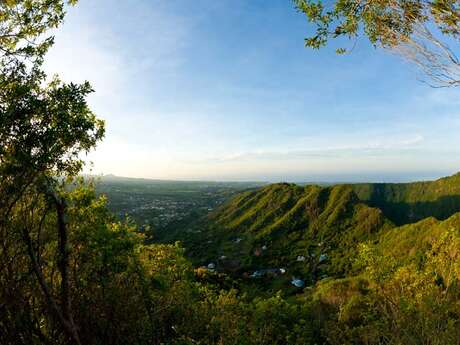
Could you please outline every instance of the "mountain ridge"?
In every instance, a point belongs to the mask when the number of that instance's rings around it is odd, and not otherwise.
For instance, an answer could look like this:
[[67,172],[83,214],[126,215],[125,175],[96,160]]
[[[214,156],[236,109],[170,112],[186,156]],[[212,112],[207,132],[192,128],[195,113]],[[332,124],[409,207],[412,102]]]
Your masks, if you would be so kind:
[[[428,234],[444,226],[446,219],[458,219],[454,216],[460,208],[460,177],[460,173],[433,181],[398,184],[341,184],[329,186],[309,185],[301,186],[290,183],[276,183],[254,190],[242,192],[226,202],[192,227],[173,239],[183,241],[188,253],[197,264],[216,263],[218,269],[227,270],[231,261],[232,270],[241,273],[270,268],[286,268],[290,274],[303,277],[310,284],[314,284],[321,277],[333,277],[338,278],[353,275],[358,271],[355,265],[359,245],[363,243],[382,243],[383,247],[398,248],[398,243],[388,239],[389,233],[395,238],[400,238],[406,252],[420,252],[423,240],[417,240],[417,229],[422,229]],[[438,208],[428,208],[429,202],[436,202],[440,197],[450,198],[450,206],[439,216]],[[405,219],[397,218],[409,208],[414,215]],[[400,213],[393,213],[392,203],[402,207]],[[414,239],[413,248],[410,248],[411,239]],[[439,209],[445,206],[444,202]]]
[[[393,224],[387,220],[379,209],[370,207],[360,201],[350,185],[339,185],[330,187],[310,186],[301,187],[293,184],[282,183],[271,185],[258,190],[241,193],[212,213],[205,220],[195,227],[195,233],[184,241],[190,255],[205,262],[216,261],[220,257],[239,262],[239,271],[249,271],[263,268],[286,267],[294,275],[311,276],[311,284],[319,275],[329,275],[340,276],[353,271],[353,262],[349,259],[350,253],[356,250],[356,244],[363,241],[373,240],[377,232],[392,228]],[[319,261],[321,257],[327,257],[327,264]]]

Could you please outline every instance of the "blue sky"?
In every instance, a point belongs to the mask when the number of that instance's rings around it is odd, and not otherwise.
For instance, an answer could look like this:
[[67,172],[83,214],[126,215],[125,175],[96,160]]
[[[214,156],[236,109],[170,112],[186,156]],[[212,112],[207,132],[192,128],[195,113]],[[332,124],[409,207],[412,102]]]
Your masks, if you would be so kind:
[[50,74],[57,73],[66,81],[90,80],[96,91],[89,99],[96,114],[107,121],[107,137],[88,158],[93,173],[138,177],[173,179],[302,181],[396,181],[438,177],[460,170],[460,98],[457,89],[433,89],[418,81],[417,70],[396,56],[374,48],[363,38],[349,55],[336,56],[334,45],[318,52],[304,48],[304,40],[311,28],[303,16],[296,12],[289,0],[156,1],[152,0],[111,1],[107,0],[81,0],[76,7],[69,9],[65,24],[56,32],[56,44],[49,53],[46,68]]

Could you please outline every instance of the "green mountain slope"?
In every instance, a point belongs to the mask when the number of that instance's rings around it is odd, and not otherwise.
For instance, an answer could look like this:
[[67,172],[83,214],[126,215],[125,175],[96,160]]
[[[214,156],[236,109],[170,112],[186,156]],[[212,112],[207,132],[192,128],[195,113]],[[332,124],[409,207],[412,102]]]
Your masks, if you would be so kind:
[[458,231],[460,227],[460,211],[447,219],[441,221],[431,217],[420,221],[416,223],[406,225],[394,228],[386,232],[380,236],[378,245],[384,255],[393,257],[400,261],[409,260],[415,257],[423,257],[430,248],[430,244],[438,238],[445,232],[452,230]]
[[447,218],[455,213],[460,211],[460,172],[452,176],[443,178],[433,181],[406,183],[387,183],[357,184],[353,185],[353,189],[361,201],[362,200],[372,207],[378,207],[384,212],[385,216],[398,225],[412,223],[431,216],[441,220]]
[[309,286],[327,277],[337,278],[351,276],[360,271],[356,261],[360,244],[366,242],[377,243],[384,253],[394,257],[398,252],[401,258],[418,256],[422,257],[431,242],[447,226],[455,227],[460,221],[460,201],[460,174],[434,181],[399,184],[372,184],[338,185],[325,187],[313,185],[302,186],[284,183],[270,185],[260,189],[248,191],[239,194],[208,215],[205,219],[200,220],[179,231],[169,233],[169,241],[180,240],[196,265],[210,265],[220,271],[233,272],[236,278],[265,270],[286,269],[285,277],[275,274],[279,279],[266,279],[262,282],[273,291],[286,285],[292,277],[301,278]]
[[319,277],[327,275],[339,276],[351,272],[358,243],[376,238],[376,234],[393,226],[383,215],[379,209],[370,207],[361,202],[354,192],[352,186],[344,185],[329,187],[310,186],[302,187],[291,184],[274,184],[259,190],[241,194],[211,214],[209,218],[184,242],[191,255],[209,262],[216,262],[224,268],[229,265],[241,270],[256,270],[268,268],[286,268],[290,275],[299,276],[308,281],[316,281]]
[[[196,265],[207,265],[196,270],[199,281],[213,284],[220,289],[234,289],[241,292],[241,296],[257,301],[262,308],[261,317],[265,322],[267,315],[286,315],[265,301],[286,302],[297,317],[300,309],[308,310],[306,318],[317,321],[312,329],[319,329],[320,333],[312,343],[322,344],[331,339],[331,344],[375,344],[385,341],[392,344],[421,343],[434,338],[433,344],[457,344],[459,339],[460,235],[460,212],[455,213],[459,206],[460,174],[435,181],[406,184],[375,184],[339,185],[326,187],[285,184],[274,184],[258,190],[240,193],[196,224],[176,233]],[[386,214],[402,225],[397,225],[387,218]],[[240,320],[239,316],[226,318]],[[383,210],[370,205],[382,206]]]

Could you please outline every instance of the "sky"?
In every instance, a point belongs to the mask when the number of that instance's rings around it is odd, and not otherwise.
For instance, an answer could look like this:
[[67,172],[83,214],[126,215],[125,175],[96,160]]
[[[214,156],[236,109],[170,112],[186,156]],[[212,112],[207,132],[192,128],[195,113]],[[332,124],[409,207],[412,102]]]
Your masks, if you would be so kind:
[[[88,162],[87,173],[174,180],[343,181],[404,181],[435,178],[460,171],[460,104],[459,89],[434,89],[421,82],[416,69],[398,57],[371,46],[365,38],[360,39],[351,53],[340,57],[335,52],[336,44],[318,51],[304,47],[304,39],[313,29],[304,17],[296,11],[289,0],[172,0],[168,1],[146,0],[115,1],[103,0],[81,0],[76,7],[69,8],[65,22],[55,33],[55,44],[47,56],[46,69],[49,74],[59,74],[64,81],[90,81],[96,91],[88,99],[96,115],[106,121],[106,138],[85,158]],[[354,45],[345,41],[345,47]]]

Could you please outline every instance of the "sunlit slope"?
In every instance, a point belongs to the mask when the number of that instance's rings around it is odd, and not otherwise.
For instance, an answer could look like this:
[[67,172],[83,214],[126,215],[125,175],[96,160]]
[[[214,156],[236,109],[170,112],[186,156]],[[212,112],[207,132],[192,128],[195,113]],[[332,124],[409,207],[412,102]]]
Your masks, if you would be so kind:
[[[375,238],[376,234],[393,226],[383,215],[379,209],[370,207],[360,201],[354,192],[352,186],[344,185],[329,187],[310,186],[302,187],[291,184],[274,184],[259,190],[240,194],[210,215],[207,221],[206,238],[201,239],[201,253],[217,256],[221,255],[240,260],[253,268],[274,267],[289,267],[295,272],[306,273],[316,269],[322,254],[321,267],[322,273],[338,275],[351,271],[358,243]],[[306,261],[297,261],[297,256],[304,256]]]
[[460,211],[447,219],[441,221],[431,217],[420,221],[416,223],[406,225],[394,228],[380,235],[378,246],[386,256],[390,256],[402,261],[411,260],[416,257],[422,259],[430,248],[430,244],[438,238],[444,233],[448,231],[460,231]]
[[376,207],[381,208],[387,218],[400,225],[414,222],[431,216],[441,220],[447,218],[455,213],[460,211],[460,172],[452,176],[443,178],[433,181],[406,183],[387,183],[359,184],[353,185],[353,189],[361,201],[362,200],[372,207]]

